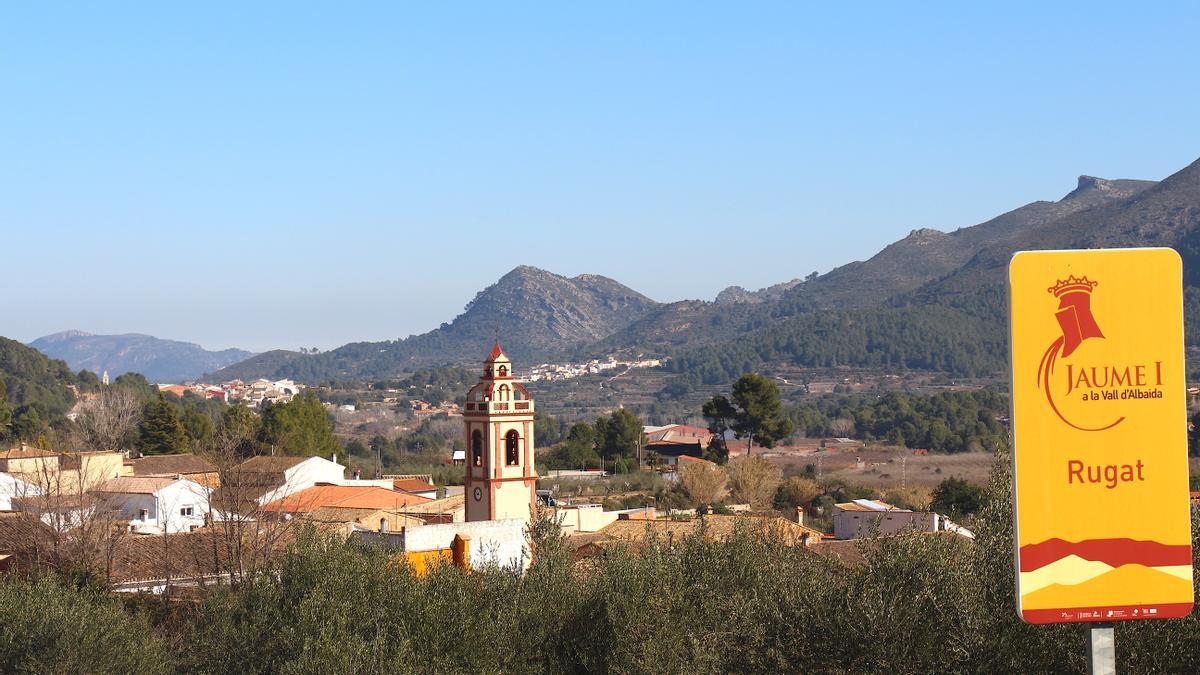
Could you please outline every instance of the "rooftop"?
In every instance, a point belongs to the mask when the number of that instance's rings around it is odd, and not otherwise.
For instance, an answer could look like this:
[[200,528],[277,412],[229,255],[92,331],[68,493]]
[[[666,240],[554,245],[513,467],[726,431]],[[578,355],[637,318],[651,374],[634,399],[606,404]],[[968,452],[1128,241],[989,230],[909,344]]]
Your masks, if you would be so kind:
[[130,494],[154,494],[178,480],[173,476],[122,476],[107,481],[95,488],[95,492]]
[[190,454],[158,455],[151,455],[132,460],[131,465],[136,476],[207,473],[215,472],[217,468],[212,464],[199,456]]
[[428,500],[407,506],[402,510],[406,513],[424,513],[428,514],[437,513],[450,513],[465,508],[465,494],[459,494],[435,500]]
[[37,448],[21,444],[20,446],[14,447],[0,453],[0,460],[15,459],[21,459],[45,457],[56,456],[58,453]]
[[887,511],[900,512],[909,512],[909,509],[903,509],[879,500],[857,499],[850,502],[835,504],[836,508],[846,511],[873,512],[883,512]]
[[348,486],[319,484],[267,504],[263,507],[265,511],[287,513],[309,513],[323,507],[334,507],[364,509],[398,509],[412,505],[417,505],[433,501],[427,498],[374,486]]
[[760,533],[767,533],[789,545],[799,545],[819,541],[824,536],[822,532],[781,517],[773,516],[738,515],[710,515],[703,518],[690,521],[658,520],[617,520],[596,532],[572,535],[569,540],[576,548],[589,544],[602,546],[622,543],[637,549],[655,538],[668,544],[691,536],[702,534],[705,538],[720,541],[726,540],[739,530]]
[[248,472],[283,472],[311,458],[307,456],[265,455],[261,455],[252,458],[238,465],[236,470]]
[[307,514],[307,518],[313,522],[326,523],[360,523],[364,522],[374,524],[381,518],[387,518],[401,527],[425,525],[424,521],[419,518],[407,516],[394,510],[384,509],[333,507],[321,507]]
[[418,479],[412,478],[396,479],[393,482],[393,489],[408,492],[421,492],[434,491],[438,488],[434,485]]

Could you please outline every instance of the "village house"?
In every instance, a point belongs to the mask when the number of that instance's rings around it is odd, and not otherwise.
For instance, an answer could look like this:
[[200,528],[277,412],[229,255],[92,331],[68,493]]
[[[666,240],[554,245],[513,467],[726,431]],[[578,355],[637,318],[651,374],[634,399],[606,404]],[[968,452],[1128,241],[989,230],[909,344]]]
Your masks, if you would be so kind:
[[641,455],[649,463],[653,462],[667,466],[676,466],[679,456],[702,457],[712,442],[714,435],[705,428],[676,424],[661,426],[645,426],[644,431],[647,441]]
[[836,504],[834,510],[834,538],[839,539],[853,539],[878,535],[889,535],[904,532],[952,532],[964,537],[973,539],[974,535],[968,530],[951,522],[949,518],[933,512],[918,512],[900,508],[879,500],[857,499],[850,502]]
[[578,504],[557,507],[554,512],[555,519],[564,535],[568,535],[581,532],[596,532],[615,522],[620,517],[617,511],[605,511],[601,504]]
[[112,479],[97,487],[94,492],[107,508],[117,513],[122,520],[128,520],[130,529],[135,532],[154,534],[171,534],[190,531],[205,524],[209,511],[209,491],[202,485],[194,481],[180,477],[125,476]]
[[0,471],[28,484],[37,487],[40,493],[53,494],[80,494],[107,480],[121,475],[123,470],[123,455],[117,452],[94,452],[64,453],[44,450],[23,444],[0,453]]
[[272,502],[320,483],[337,484],[344,479],[345,467],[337,462],[318,457],[264,455],[251,458],[231,469],[225,477],[225,482],[214,495],[214,501],[224,508],[254,508]]

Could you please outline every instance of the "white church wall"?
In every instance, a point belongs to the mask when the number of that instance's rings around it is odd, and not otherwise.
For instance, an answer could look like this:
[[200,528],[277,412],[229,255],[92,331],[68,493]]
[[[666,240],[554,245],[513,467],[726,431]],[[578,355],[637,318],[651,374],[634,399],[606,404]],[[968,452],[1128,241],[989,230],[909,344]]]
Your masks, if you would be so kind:
[[404,532],[404,551],[414,552],[449,549],[456,535],[461,534],[470,537],[470,563],[473,568],[491,565],[514,566],[524,569],[528,568],[530,562],[525,549],[525,521],[521,519],[496,520],[424,525],[419,527],[406,528]]

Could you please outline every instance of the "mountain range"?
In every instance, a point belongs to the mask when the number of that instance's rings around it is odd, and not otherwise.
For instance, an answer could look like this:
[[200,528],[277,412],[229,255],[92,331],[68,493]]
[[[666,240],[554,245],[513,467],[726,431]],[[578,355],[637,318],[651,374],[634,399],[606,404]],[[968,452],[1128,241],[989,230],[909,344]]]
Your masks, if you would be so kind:
[[163,339],[141,334],[97,335],[77,330],[68,330],[39,338],[28,344],[51,358],[64,360],[73,370],[89,370],[99,374],[107,371],[112,379],[126,372],[139,372],[152,382],[173,383],[194,380],[204,374],[248,359],[255,354],[239,349],[208,351],[196,344]]
[[[948,232],[921,227],[865,260],[849,263],[822,275],[780,274],[792,279],[754,292],[730,286],[711,301],[657,302],[609,278],[595,275],[563,276],[529,266],[517,267],[477,294],[454,320],[426,333],[392,341],[351,343],[316,355],[278,350],[241,358],[236,350],[212,353],[182,342],[172,348],[210,359],[202,371],[215,380],[288,377],[307,382],[347,379],[385,379],[433,366],[473,364],[498,335],[519,364],[588,359],[611,353],[642,353],[670,357],[667,367],[685,381],[720,383],[749,370],[784,364],[805,367],[872,367],[934,370],[969,376],[996,374],[1005,362],[1004,271],[1011,253],[1025,249],[1160,245],[1174,247],[1184,256],[1189,316],[1200,315],[1200,161],[1158,182],[1081,176],[1073,189],[1058,201],[1033,201],[987,221]],[[32,345],[76,367],[107,367],[112,373],[139,369],[152,379],[176,380],[198,377],[197,365],[164,372],[152,368],[157,362],[135,347],[155,340],[146,336],[85,336],[73,331],[37,340]],[[123,343],[124,347],[105,350],[99,345]]]
[[672,357],[667,367],[685,379],[714,383],[775,363],[814,367],[849,366],[940,370],[963,376],[1000,373],[1005,361],[1004,272],[1009,258],[1016,250],[1113,246],[1172,246],[1184,256],[1189,307],[1200,308],[1200,160],[1161,181],[1113,180],[1084,175],[1062,199],[1029,203],[978,224],[948,232],[919,228],[867,259],[838,267],[825,274],[797,278],[757,291],[728,287],[713,302],[692,300],[660,304],[609,278],[589,275],[568,278],[528,266],[517,267],[478,295],[454,321],[424,334],[389,342],[351,344],[317,355],[270,351],[216,372],[215,378],[290,377],[310,381],[345,378],[380,379],[430,366],[474,363],[497,332],[518,363],[589,358],[615,352],[640,352]]

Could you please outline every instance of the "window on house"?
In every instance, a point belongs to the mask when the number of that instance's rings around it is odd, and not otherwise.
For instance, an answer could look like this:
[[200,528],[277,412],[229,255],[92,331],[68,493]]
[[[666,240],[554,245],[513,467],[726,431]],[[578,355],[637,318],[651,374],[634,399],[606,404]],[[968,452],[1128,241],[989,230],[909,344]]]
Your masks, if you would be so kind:
[[137,513],[138,513],[138,520],[143,520],[143,521],[148,519],[148,509],[139,509]]
[[483,440],[481,432],[479,430],[475,430],[472,434],[472,461],[474,466],[479,467],[483,465]]
[[515,466],[519,464],[519,435],[517,431],[513,430],[506,433],[506,465],[511,466]]
[[503,365],[501,365],[498,370],[499,376],[503,377],[507,376],[507,367]]
[[499,389],[499,401],[509,401],[509,387],[506,385],[502,385]]
[[184,517],[190,517],[194,515],[194,506],[186,506],[185,507],[181,507],[180,511],[180,515]]

